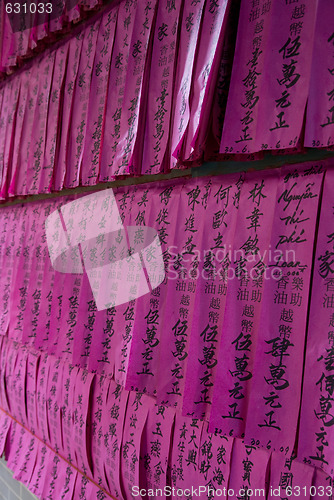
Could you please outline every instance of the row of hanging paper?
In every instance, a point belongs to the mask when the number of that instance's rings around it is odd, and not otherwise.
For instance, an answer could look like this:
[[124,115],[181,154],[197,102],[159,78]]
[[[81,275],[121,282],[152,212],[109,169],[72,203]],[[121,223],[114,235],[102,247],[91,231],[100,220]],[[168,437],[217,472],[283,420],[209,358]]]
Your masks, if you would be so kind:
[[0,12],[0,77],[5,78],[6,74],[10,74],[27,59],[32,57],[59,38],[73,29],[73,23],[77,23],[93,13],[96,9],[100,9],[102,3],[98,0],[57,0],[57,2],[36,2],[30,1],[25,4],[21,4],[17,2],[6,1],[1,3]]
[[313,1],[303,4],[281,0],[265,1],[244,0],[241,5],[238,35],[235,46],[236,28],[239,11],[238,2],[203,0],[197,1],[138,0],[122,2],[110,8],[55,49],[46,51],[43,56],[4,83],[0,90],[1,123],[0,142],[1,197],[40,193],[108,181],[122,175],[154,174],[175,168],[197,165],[208,159],[259,159],[266,150],[302,151],[304,147],[332,147],[334,135],[333,86],[334,80],[332,64],[334,40],[332,30],[333,5],[329,0]]
[[[1,209],[1,235],[0,322],[1,334],[96,373],[109,375],[126,388],[156,397],[157,403],[175,408],[187,415],[209,421],[211,431],[216,428],[233,437],[244,437],[247,444],[254,442],[271,450],[286,448],[293,451],[299,427],[298,457],[331,473],[334,465],[333,449],[329,445],[334,428],[332,371],[333,360],[334,288],[333,206],[334,170],[326,162],[296,165],[270,171],[205,178],[164,181],[151,185],[102,190],[95,195],[59,198]],[[130,243],[128,252],[124,251],[125,234],[131,227],[134,241],[143,242],[146,232],[155,230],[159,237],[163,259],[162,270],[157,259],[158,247],[150,244],[139,260]],[[152,286],[143,294],[138,279],[142,259],[147,263]],[[116,203],[122,228],[108,235],[110,223],[115,219],[111,199]],[[54,270],[55,256],[66,263],[67,253],[73,265],[60,272]],[[129,290],[129,300],[110,306],[117,291]],[[98,285],[105,292],[106,304],[101,306],[95,299]],[[306,357],[305,348],[308,312],[309,318]],[[316,224],[319,213],[320,223],[316,239]],[[48,218],[47,239],[44,225]],[[311,282],[313,295],[309,303]]]
[[26,348],[4,337],[0,342],[0,372],[1,382],[0,405],[0,454],[4,451],[10,469],[14,471],[14,477],[24,483],[41,500],[60,498],[67,500],[87,499],[91,500],[145,498],[178,498],[183,499],[200,498],[249,499],[255,495],[263,499],[286,498],[333,499],[333,480],[331,475],[297,460],[294,451],[283,447],[276,452],[258,448],[256,442],[246,445],[243,440],[224,435],[220,432],[210,433],[207,422],[183,416],[172,408],[157,405],[154,399],[142,393],[125,390],[108,377],[95,375],[52,356],[44,355],[31,348]]

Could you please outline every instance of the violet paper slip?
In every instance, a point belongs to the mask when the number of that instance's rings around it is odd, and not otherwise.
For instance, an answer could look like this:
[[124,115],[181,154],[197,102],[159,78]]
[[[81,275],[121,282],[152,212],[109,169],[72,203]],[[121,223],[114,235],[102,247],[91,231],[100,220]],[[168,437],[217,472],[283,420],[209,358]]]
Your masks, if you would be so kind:
[[315,226],[318,208],[319,196],[323,174],[323,164],[308,163],[296,168],[282,167],[277,195],[271,242],[272,254],[267,266],[270,271],[270,279],[265,281],[263,301],[253,373],[253,381],[248,408],[245,436],[245,441],[249,444],[253,438],[263,446],[277,450],[281,446],[288,447],[292,451],[295,441],[301,389],[304,351],[306,320],[309,292],[309,285],[313,254]]
[[331,21],[333,17],[333,4],[327,0],[319,0],[318,5],[314,39],[310,84],[307,106],[305,136],[304,143],[306,147],[329,147],[334,145],[334,109],[333,102],[334,72],[333,58],[334,44],[334,33]]
[[33,113],[32,132],[30,146],[30,150],[27,167],[26,176],[27,176],[25,194],[36,194],[40,192],[40,188],[43,171],[43,165],[46,142],[46,136],[49,106],[49,102],[52,98],[51,91],[54,72],[54,67],[56,52],[54,51],[48,53],[44,56],[38,69],[39,73],[39,85],[37,99],[37,104],[34,109],[29,112]]
[[6,412],[10,413],[10,409],[9,404],[8,397],[6,389],[6,372],[7,360],[12,342],[7,336],[1,337],[2,340],[1,343],[0,371],[0,409]]
[[95,55],[97,38],[101,19],[99,18],[96,22],[89,25],[84,31],[84,36],[81,49],[80,61],[75,86],[72,105],[73,107],[73,112],[70,125],[71,129],[71,133],[69,134],[67,155],[66,162],[67,167],[64,182],[64,187],[70,188],[79,186],[81,164],[83,156],[83,149],[86,132],[88,108],[94,57]]
[[312,287],[309,317],[302,399],[298,448],[297,458],[322,469],[328,474],[333,475],[334,467],[334,451],[330,445],[331,439],[334,429],[334,415],[332,401],[334,389],[331,384],[333,367],[332,363],[334,332],[334,274],[333,258],[334,252],[333,211],[334,201],[333,197],[334,189],[333,185],[334,173],[333,167],[329,167],[325,175],[317,240],[317,244],[314,261],[314,270],[312,278]]
[[142,174],[156,174],[163,170],[163,163],[170,154],[168,142],[172,103],[174,79],[175,59],[177,48],[178,27],[180,20],[180,12],[183,1],[172,3],[167,0],[160,0],[157,6],[157,15],[153,43],[152,59],[150,66],[147,70],[150,74],[147,92],[149,97],[147,104],[148,108],[145,123],[145,133],[143,147],[143,153],[141,171]]
[[224,317],[226,297],[229,284],[229,267],[231,263],[231,250],[233,246],[238,210],[240,190],[243,180],[239,173],[222,177],[215,177],[210,181],[211,185],[208,194],[205,217],[206,223],[203,230],[200,251],[201,258],[199,263],[194,306],[194,310],[189,341],[187,369],[185,376],[185,385],[182,412],[196,418],[208,418],[211,410],[214,383]]
[[208,424],[204,422],[201,436],[199,456],[199,472],[201,479],[200,484],[206,486],[208,500],[212,500],[218,495],[222,498],[227,498],[228,480],[229,482],[231,463],[231,455],[234,439],[226,436],[219,432],[213,433],[209,433],[208,428]]
[[64,84],[64,92],[60,118],[61,122],[61,128],[57,142],[59,141],[59,148],[54,169],[53,188],[58,191],[64,187],[64,182],[67,170],[69,166],[67,162],[68,156],[69,141],[72,141],[72,132],[70,126],[73,112],[74,94],[76,88],[76,84],[84,35],[84,29],[74,37],[69,40],[69,42],[65,81]]
[[108,112],[108,119],[104,119],[102,131],[102,145],[100,163],[99,182],[112,181],[116,169],[115,158],[118,142],[120,139],[120,130],[123,107],[124,94],[126,81],[128,60],[130,56],[130,48],[135,22],[137,7],[137,0],[134,1],[130,3],[122,2],[119,7],[115,37],[112,52],[112,56],[109,75],[108,91],[105,112]]
[[8,195],[8,185],[10,178],[10,171],[12,162],[15,128],[15,124],[18,107],[18,101],[20,93],[21,79],[16,77],[12,79],[8,86],[10,90],[5,108],[7,109],[6,116],[6,122],[4,126],[5,141],[1,152],[0,159],[1,184],[0,199],[6,199]]
[[8,335],[13,339],[19,341],[26,340],[26,335],[29,335],[28,331],[23,333],[24,317],[27,306],[27,294],[29,282],[31,277],[32,251],[37,241],[39,235],[38,228],[41,207],[38,203],[34,203],[23,208],[26,224],[21,226],[24,232],[22,232],[22,239],[20,255],[16,257],[16,272],[13,276],[10,299],[11,305],[9,315],[9,326]]
[[278,498],[282,499],[289,498],[300,498],[309,499],[315,496],[311,489],[313,476],[315,471],[314,468],[296,460],[296,456],[290,452],[285,452],[280,450],[280,453],[276,452],[272,453],[270,469],[270,479],[268,495],[268,500],[273,500]]
[[264,53],[270,28],[271,12],[270,13],[271,4],[266,0],[262,0],[253,4],[252,0],[242,0],[241,5],[235,53],[224,124],[220,146],[220,153],[249,153],[257,151],[255,140],[257,136],[258,114],[262,101],[262,94],[261,89],[263,80],[264,60]]
[[87,116],[86,132],[84,140],[83,151],[81,159],[81,164],[80,177],[82,185],[96,185],[99,172],[100,153],[102,142],[102,130],[105,117],[105,110],[107,94],[110,68],[118,16],[118,6],[113,6],[102,15],[96,43],[96,50],[93,64]]
[[63,85],[65,74],[67,59],[69,45],[68,41],[57,48],[55,52],[54,66],[52,76],[52,80],[48,105],[46,129],[45,134],[45,145],[41,162],[42,168],[40,175],[39,193],[49,192],[51,188],[52,177],[55,164],[56,152],[57,136],[60,131],[59,125],[61,117],[61,103],[63,96],[64,89]]
[[137,198],[137,205],[132,208],[137,226],[135,238],[144,238],[144,225],[155,229],[158,235],[162,254],[165,258],[158,260],[158,248],[149,250],[147,256],[146,269],[149,273],[149,279],[150,293],[136,299],[133,330],[125,383],[126,389],[144,392],[150,395],[155,395],[159,370],[159,363],[160,337],[164,327],[163,319],[165,302],[169,284],[169,271],[168,267],[170,244],[173,240],[177,231],[176,225],[173,223],[177,216],[182,188],[184,181],[172,181],[167,182],[163,181],[155,186],[151,185],[144,185],[140,190],[140,194]]
[[78,472],[61,457],[56,454],[52,453],[52,459],[47,462],[46,469],[46,477],[42,491],[41,500],[52,500],[56,498],[60,500],[72,500],[74,492]]
[[[28,463],[30,454],[28,449],[30,446],[34,454],[36,443],[36,438],[27,430],[22,427],[19,423],[15,423],[15,427],[14,428],[14,421],[11,427],[11,436],[10,443],[7,442],[8,453],[7,460],[7,467],[14,472],[14,477],[20,474],[20,470],[22,462],[26,459]],[[34,463],[27,468],[27,478],[21,477],[21,480],[27,484],[31,476]],[[27,462],[25,465],[27,466]]]
[[169,247],[168,263],[169,269],[167,280],[167,292],[164,301],[164,306],[162,318],[163,332],[159,348],[159,365],[157,385],[157,404],[167,404],[178,408],[182,408],[189,341],[193,320],[196,288],[198,284],[200,259],[204,258],[201,254],[202,236],[206,219],[207,200],[210,194],[211,182],[207,177],[202,179],[193,179],[183,185],[177,210],[174,224],[175,228],[174,237],[172,241],[173,245]]
[[220,62],[228,19],[231,2],[227,0],[221,0],[214,4],[206,2],[203,13],[202,28],[198,42],[198,51],[194,67],[192,79],[192,96],[189,103],[190,109],[188,120],[188,125],[185,119],[186,130],[183,126],[184,134],[177,149],[180,148],[182,160],[190,160],[196,157],[193,146],[199,132],[199,128],[204,126],[206,130],[210,114],[207,110],[211,109]]
[[156,0],[145,0],[136,10],[133,30],[131,39],[129,39],[130,47],[127,64],[127,68],[122,106],[121,118],[119,124],[119,135],[115,151],[115,156],[113,159],[114,175],[132,174],[140,172],[141,165],[142,143],[144,132],[143,127],[139,126],[140,121],[145,119],[145,112],[142,114],[142,106],[146,109],[145,105],[147,93],[147,67],[150,63],[152,48],[152,42],[150,35],[156,8]]
[[[170,452],[171,441],[171,437],[175,415],[175,411],[165,406],[154,405],[149,411],[145,427],[143,433],[140,452],[140,462],[139,487],[145,489],[146,491],[150,489],[154,491],[158,489],[164,490],[164,488],[168,483],[167,479],[168,473],[168,464]],[[149,494],[141,498],[150,498]]]
[[73,424],[72,431],[73,435],[72,439],[74,443],[78,467],[81,470],[87,475],[92,476],[92,469],[93,465],[90,459],[90,443],[89,439],[90,433],[89,410],[92,385],[94,374],[90,373],[85,370],[79,369],[76,379],[75,384],[73,406]]
[[269,471],[269,464],[270,454],[267,450],[259,449],[254,445],[246,446],[241,439],[234,439],[231,459],[229,483],[228,484],[228,498],[233,498],[240,499],[249,498],[253,495],[255,490],[257,490],[257,497],[266,498],[267,486],[267,482]]
[[264,57],[264,67],[257,127],[257,134],[255,142],[255,150],[278,149],[290,148],[296,145],[301,133],[309,87],[314,36],[317,2],[313,2],[298,5],[277,1],[272,2],[270,31],[267,41],[267,45],[263,47]]
[[[183,498],[190,500],[198,496],[198,487],[201,485],[199,472],[200,466],[200,450],[201,436],[204,423],[199,420],[181,416],[178,412],[176,414],[171,459],[171,469],[170,473],[171,481],[171,487],[177,489],[183,490],[184,494]],[[197,491],[197,495],[193,493],[193,490]]]
[[173,93],[175,102],[172,105],[171,140],[171,152],[174,158],[169,158],[169,164],[170,168],[176,168],[176,160],[180,155],[181,146],[180,142],[188,124],[190,113],[189,101],[191,88],[196,49],[198,41],[202,20],[204,6],[205,2],[202,0],[195,3],[190,0],[184,0],[177,57],[177,63]]
[[121,386],[110,380],[107,396],[103,401],[101,423],[102,421],[102,441],[100,451],[102,461],[110,494],[116,498],[123,498],[123,490],[121,484],[121,455],[123,452],[123,447],[125,443],[123,439],[123,431],[129,396],[129,392],[124,390]]
[[234,240],[231,250],[231,264],[228,273],[228,283],[224,318],[221,336],[221,347],[218,358],[217,371],[213,393],[210,420],[210,430],[217,428],[234,437],[240,437],[244,431],[254,369],[254,360],[259,329],[260,315],[262,310],[271,231],[275,207],[276,194],[278,183],[278,176],[276,171],[247,173],[241,189],[238,215]]
[[94,464],[92,477],[96,483],[106,490],[108,490],[108,483],[106,479],[104,464],[105,458],[108,452],[108,448],[105,444],[109,434],[104,435],[104,430],[108,430],[109,422],[109,415],[104,411],[106,407],[106,400],[108,393],[110,379],[104,375],[94,376],[92,384],[92,395],[91,404],[89,410],[90,431],[91,439],[91,455],[93,464]]
[[144,394],[137,392],[130,392],[124,424],[121,451],[121,481],[123,493],[123,498],[126,500],[133,498],[133,487],[139,485],[140,455],[140,445],[144,428],[148,413],[155,403],[154,399],[149,397]]

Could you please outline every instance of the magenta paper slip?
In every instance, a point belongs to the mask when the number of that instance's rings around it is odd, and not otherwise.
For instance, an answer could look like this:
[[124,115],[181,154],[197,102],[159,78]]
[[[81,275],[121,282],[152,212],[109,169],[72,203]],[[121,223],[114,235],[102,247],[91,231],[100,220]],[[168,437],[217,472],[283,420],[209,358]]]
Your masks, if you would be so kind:
[[89,98],[86,131],[81,162],[81,166],[80,177],[82,185],[96,185],[99,173],[100,153],[101,149],[103,124],[105,117],[105,108],[107,97],[107,93],[110,67],[117,23],[118,11],[118,6],[113,5],[102,16],[96,43],[96,49],[93,67]]
[[103,490],[98,488],[94,483],[85,476],[81,474],[78,474],[77,477],[74,492],[74,498],[82,499],[97,500],[102,500],[110,498]]
[[227,292],[229,284],[229,267],[231,263],[231,250],[233,246],[235,229],[237,220],[240,190],[243,180],[238,173],[226,176],[213,178],[210,182],[211,184],[206,201],[205,225],[201,237],[200,256],[194,306],[189,343],[187,369],[185,377],[185,386],[182,410],[184,414],[188,414],[195,418],[208,418],[212,403],[213,389],[219,352]]
[[192,500],[192,489],[200,487],[200,480],[199,471],[200,465],[199,461],[201,436],[203,427],[202,421],[181,416],[179,413],[176,413],[173,443],[171,457],[171,469],[170,473],[171,481],[171,486],[184,491],[183,498]]
[[100,164],[99,182],[110,181],[113,179],[116,168],[115,163],[115,158],[118,142],[120,139],[120,130],[122,114],[128,62],[130,55],[130,48],[135,22],[137,7],[137,0],[133,2],[129,3],[122,2],[119,7],[118,17],[109,75],[108,94],[106,102],[106,110],[108,110],[102,132],[102,144]]
[[139,485],[139,472],[140,466],[139,461],[140,445],[144,428],[148,413],[154,405],[155,400],[139,392],[130,392],[124,424],[121,452],[121,481],[123,493],[123,498],[126,500],[133,498],[132,488]]
[[301,498],[308,499],[313,498],[311,487],[314,474],[314,468],[297,461],[295,455],[291,455],[291,452],[280,452],[282,453],[273,452],[271,458],[270,475],[270,479],[268,495],[268,500],[291,498]]
[[34,125],[34,117],[35,111],[38,105],[38,91],[44,58],[40,57],[32,67],[27,84],[27,92],[26,105],[24,111],[24,115],[20,137],[19,148],[19,152],[17,161],[17,165],[13,165],[11,176],[8,180],[10,183],[8,189],[8,195],[23,195],[27,194],[27,174],[29,157],[32,146],[32,136],[35,132]]
[[141,171],[142,174],[153,174],[158,173],[163,170],[163,163],[170,154],[168,141],[170,124],[174,80],[175,58],[177,51],[177,45],[178,27],[180,19],[180,11],[183,1],[172,3],[168,0],[162,0],[158,2],[157,13],[153,43],[152,60],[150,66],[147,70],[150,74],[147,92],[148,92],[149,98],[147,105],[147,111]]
[[[169,454],[170,456],[171,437],[175,414],[175,410],[164,406],[153,405],[149,410],[147,419],[142,438],[140,453],[140,467],[139,484],[140,488],[155,490],[160,488],[163,490],[167,483]],[[147,499],[150,495],[143,497]]]
[[202,179],[194,179],[184,184],[182,188],[178,207],[172,207],[176,212],[174,225],[175,229],[173,240],[173,245],[168,248],[168,260],[167,291],[162,318],[163,330],[159,351],[160,356],[157,385],[157,403],[182,408],[189,341],[192,325],[194,310],[196,288],[198,283],[200,261],[203,257],[201,253],[202,238],[206,217],[207,202],[211,188],[211,181],[207,178]]
[[208,428],[208,424],[204,421],[201,437],[199,455],[199,472],[201,479],[199,484],[205,485],[208,490],[207,493],[208,500],[212,500],[216,495],[226,499],[228,483],[230,475],[231,459],[231,455],[234,439],[226,436],[219,432],[213,433],[209,433]]
[[25,390],[26,396],[27,422],[28,427],[30,431],[34,434],[36,434],[38,430],[37,399],[37,375],[40,368],[40,355],[37,351],[29,349],[27,355],[26,382]]
[[13,278],[10,299],[10,306],[9,329],[8,334],[13,340],[22,341],[23,337],[23,331],[24,317],[27,305],[27,294],[30,277],[31,277],[32,251],[36,243],[36,239],[38,235],[38,226],[40,219],[40,214],[41,208],[39,204],[38,203],[27,205],[21,210],[24,212],[23,216],[25,220],[21,227],[22,231],[20,240],[21,248],[20,255],[15,257],[16,270],[16,274],[13,274]]
[[[41,220],[42,224],[41,244],[41,248],[36,247],[33,257],[32,269],[38,270],[35,281],[30,280],[29,285],[27,305],[30,309],[31,317],[28,312],[24,322],[24,329],[31,318],[31,326],[29,329],[31,335],[36,349],[42,349],[51,352],[51,347],[49,341],[53,340],[50,332],[51,324],[51,316],[55,320],[59,311],[56,308],[52,311],[52,304],[53,294],[57,295],[58,289],[58,281],[55,282],[56,273],[52,265],[50,257],[53,252],[53,245],[46,241],[46,230],[45,223],[48,216],[54,211],[58,210],[64,201],[64,198],[56,198],[52,201],[47,201],[43,207]],[[59,230],[56,234],[53,244],[56,245],[60,232],[60,227],[56,226]]]
[[52,463],[52,461],[54,454],[50,448],[42,443],[38,441],[37,449],[36,464],[30,481],[29,490],[35,495],[41,499],[45,482],[47,481],[47,470],[48,464]]
[[20,456],[17,462],[16,466],[14,470],[13,478],[19,481],[28,486],[30,482],[36,462],[38,447],[39,440],[29,432],[26,431],[26,435],[22,444],[22,448],[20,451]]
[[69,42],[67,42],[56,49],[54,63],[54,67],[52,75],[52,81],[48,106],[46,129],[45,146],[43,154],[43,159],[41,160],[42,170],[40,174],[40,180],[39,193],[50,192],[54,165],[55,167],[55,161],[58,130],[58,125],[61,118],[61,108],[60,104],[63,96],[63,83],[65,74],[67,59],[69,44]]
[[247,415],[245,442],[250,443],[252,439],[258,440],[261,446],[268,446],[276,450],[281,446],[293,448],[295,440],[300,398],[304,351],[306,319],[309,293],[309,285],[313,253],[315,226],[324,164],[307,163],[299,168],[285,167],[281,169],[271,239],[271,257],[268,263],[270,271],[270,279],[265,281],[263,301],[253,373],[253,381]]
[[21,220],[24,218],[24,212],[20,206],[16,206],[6,210],[6,221],[3,222],[3,226],[6,230],[1,257],[2,278],[0,282],[1,289],[0,314],[0,331],[1,335],[6,335],[9,323],[9,312],[11,305],[11,287],[15,273],[15,267],[20,250],[19,249],[19,240],[21,240],[20,229]]
[[67,165],[69,142],[73,139],[70,127],[72,117],[74,97],[81,53],[84,34],[84,29],[77,35],[70,39],[69,43],[67,61],[64,91],[60,118],[62,124],[57,141],[59,147],[56,158],[54,169],[53,188],[58,191],[63,188],[68,165]]
[[254,445],[246,446],[241,439],[234,439],[231,459],[229,483],[228,484],[228,498],[234,498],[238,499],[249,498],[250,494],[249,490],[258,490],[257,497],[266,499],[266,482],[269,470],[268,470],[270,454],[267,450],[259,449]]
[[224,320],[222,325],[221,346],[217,362],[217,373],[213,394],[210,421],[210,430],[216,428],[240,438],[245,428],[247,409],[254,371],[253,367],[266,277],[266,270],[269,258],[268,252],[275,207],[276,194],[278,183],[278,174],[274,171],[260,173],[254,172],[246,174],[244,183],[241,188],[239,208],[234,241],[231,247],[231,267],[227,270],[228,282]]
[[41,498],[41,500],[52,500],[56,499],[63,500],[72,500],[73,498],[74,490],[78,472],[73,468],[59,456],[53,453],[52,454],[52,459],[47,462],[47,468],[46,477]]
[[177,57],[177,63],[174,87],[174,101],[172,111],[171,134],[171,152],[174,158],[169,159],[171,169],[176,166],[176,160],[180,155],[181,146],[180,142],[188,124],[190,113],[189,101],[195,60],[196,48],[198,41],[202,20],[204,5],[205,1],[201,0],[195,3],[190,0],[184,0],[184,2]]
[[19,463],[22,458],[22,454],[24,453],[25,445],[30,438],[32,437],[30,433],[19,424],[20,423],[13,422],[11,427],[10,432],[9,440],[7,441],[6,452],[7,467],[11,470],[16,472]]
[[40,339],[36,336],[39,330],[43,329],[43,340],[46,336],[46,332],[47,328],[46,321],[40,319],[41,312],[45,308],[44,299],[47,303],[47,294],[44,289],[50,284],[49,263],[49,256],[46,242],[45,229],[44,225],[46,217],[51,213],[56,206],[56,202],[47,200],[39,203],[39,216],[36,225],[36,231],[33,248],[29,256],[30,262],[30,277],[26,292],[26,301],[25,312],[23,320],[23,328],[22,337],[23,343],[32,345],[35,344],[38,348]]
[[308,331],[301,412],[298,448],[297,458],[322,469],[329,474],[333,476],[334,466],[334,451],[330,445],[331,439],[334,429],[334,413],[332,409],[332,402],[333,392],[331,384],[332,376],[331,356],[333,351],[334,330],[334,283],[333,274],[334,234],[333,230],[334,208],[334,170],[330,167],[325,174],[325,178],[321,206],[321,210],[314,263],[314,268],[312,280],[312,291],[309,315]]
[[[27,115],[33,113],[32,109],[29,105],[29,101],[32,90],[31,85],[33,73],[37,72],[35,67],[23,72],[15,77],[20,79],[21,83],[17,106],[17,110],[15,124],[15,130],[13,140],[13,149],[10,172],[8,170],[8,193],[15,194],[15,181],[22,167],[21,164],[23,152],[21,150],[21,140],[26,133],[27,123]],[[25,175],[25,169],[22,169],[21,174],[21,180],[23,175]],[[27,154],[26,150],[23,154]]]
[[[137,8],[134,23],[127,66],[121,117],[119,125],[119,136],[113,160],[114,175],[130,174],[139,173],[141,166],[142,144],[144,133],[141,126],[139,126],[141,120],[145,120],[147,88],[148,80],[146,67],[150,64],[152,49],[152,41],[150,36],[153,20],[155,16],[156,0],[147,0]],[[138,145],[136,148],[136,141]]]
[[312,484],[313,488],[311,490],[312,494],[314,494],[313,498],[317,500],[324,498],[328,500],[333,500],[334,494],[333,488],[334,484],[333,478],[329,475],[325,473],[320,469],[316,468],[314,474]]
[[329,0],[319,0],[318,5],[314,39],[310,86],[307,105],[305,135],[304,143],[306,147],[328,147],[334,145],[334,109],[333,102],[334,72],[333,58],[334,50],[334,36],[333,27],[331,21],[334,15],[332,2]]
[[[54,67],[56,52],[52,51],[44,56],[38,68],[39,74],[39,85],[36,105],[34,110],[29,111],[33,114],[32,133],[26,174],[26,183],[25,194],[36,194],[40,192],[43,165],[46,142],[47,123],[49,107],[49,102],[52,98],[51,91],[54,72]],[[21,172],[19,172],[19,178],[23,174],[21,165]]]
[[[36,414],[38,423],[36,431],[36,435],[44,442],[50,442],[49,428],[48,421],[48,410],[47,403],[49,396],[48,387],[49,383],[49,379],[50,373],[54,377],[55,372],[50,372],[51,363],[49,361],[49,357],[47,353],[42,353],[40,357],[38,368],[36,386]],[[51,408],[52,402],[52,398],[49,402]]]
[[9,413],[10,413],[10,409],[9,404],[8,397],[6,389],[6,373],[7,359],[10,349],[12,342],[5,335],[2,339],[1,349],[0,366],[0,399],[1,409]]
[[271,15],[270,11],[271,5],[267,0],[262,0],[254,4],[252,0],[242,0],[241,4],[237,39],[233,67],[222,136],[220,146],[220,153],[247,153],[256,151],[255,141],[257,133],[258,112],[262,102],[262,94],[261,90],[263,79],[265,50],[270,27]]
[[[109,415],[104,411],[106,407],[106,398],[107,398],[110,379],[102,375],[98,376],[95,376],[93,380],[91,404],[89,409],[90,417],[91,452],[93,467],[93,474],[92,476],[95,482],[108,491],[108,485],[105,472],[104,463],[108,450],[107,446],[105,444],[108,438],[108,434],[104,435],[104,430],[108,430],[109,422]],[[106,428],[104,429],[104,423]]]
[[102,432],[103,439],[101,443],[100,454],[104,467],[109,493],[117,498],[123,498],[123,491],[121,485],[121,454],[123,450],[124,443],[123,438],[123,431],[129,396],[129,392],[124,390],[111,379],[108,390],[107,399],[104,399],[101,412]]
[[257,127],[257,136],[255,141],[255,151],[270,149],[285,149],[296,145],[301,133],[309,88],[316,13],[317,2],[311,2],[301,5],[277,0],[272,3],[270,32],[268,36],[266,50],[263,46],[264,56],[264,67]]
[[14,137],[15,131],[14,127],[16,114],[18,109],[18,101],[20,93],[21,78],[13,78],[11,82],[8,84],[10,91],[7,108],[6,119],[7,117],[6,124],[4,124],[5,129],[5,141],[0,157],[0,171],[2,176],[1,185],[0,198],[5,199],[8,194],[7,192],[13,153]]
[[0,450],[1,456],[3,455],[7,437],[12,421],[12,419],[1,410],[0,411]]
[[75,86],[72,105],[73,109],[70,126],[71,130],[68,140],[68,146],[66,162],[66,174],[64,182],[64,187],[70,188],[79,186],[80,171],[83,158],[83,150],[87,124],[88,107],[94,58],[96,50],[96,43],[101,19],[99,18],[96,22],[89,25],[84,31],[80,60]]
[[[11,415],[22,425],[27,426],[26,386],[27,362],[28,353],[26,349],[15,343],[12,344],[8,354],[9,358],[9,362],[6,367],[6,387],[8,391],[8,396]],[[14,351],[12,359],[16,361],[14,365],[10,358],[11,355],[10,351]]]
[[61,400],[62,404],[61,409],[61,423],[63,442],[63,448],[60,454],[63,454],[64,458],[76,467],[78,466],[78,460],[76,454],[76,444],[73,438],[74,417],[75,407],[74,400],[78,373],[79,369],[65,361],[62,376]]
[[[163,319],[165,302],[169,284],[168,256],[170,250],[169,246],[178,230],[173,223],[177,217],[178,210],[182,188],[184,181],[161,182],[156,185],[143,185],[136,200],[137,204],[132,206],[133,217],[137,225],[137,237],[142,237],[144,225],[154,228],[158,233],[164,259],[160,264],[156,261],[154,251],[150,257],[149,266],[152,270],[150,283],[151,287],[151,292],[137,299],[135,303],[135,310],[134,323],[125,384],[126,389],[144,392],[150,395],[155,395],[158,375],[160,369],[159,364],[160,337],[164,330],[164,324]],[[158,280],[160,286],[155,286]]]
[[47,397],[46,401],[47,407],[47,423],[43,423],[44,426],[48,424],[50,435],[50,442],[53,449],[57,452],[63,449],[63,443],[61,419],[62,418],[61,411],[61,407],[64,403],[62,398],[63,392],[63,378],[64,364],[61,360],[57,359],[53,356],[48,356],[47,361],[49,372],[47,384]]
[[92,476],[92,465],[90,462],[90,443],[88,437],[90,432],[89,411],[92,383],[94,378],[94,374],[90,373],[85,370],[79,369],[75,382],[73,406],[73,419],[72,436],[78,467],[81,470],[86,474]]
[[187,129],[183,137],[179,146],[182,150],[181,155],[183,160],[190,160],[195,156],[193,146],[199,131],[199,127],[204,126],[207,130],[214,93],[222,54],[231,1],[225,0],[221,0],[214,3],[206,2],[203,13],[202,28],[198,42],[198,51],[192,78],[192,96],[190,102],[190,114]]

